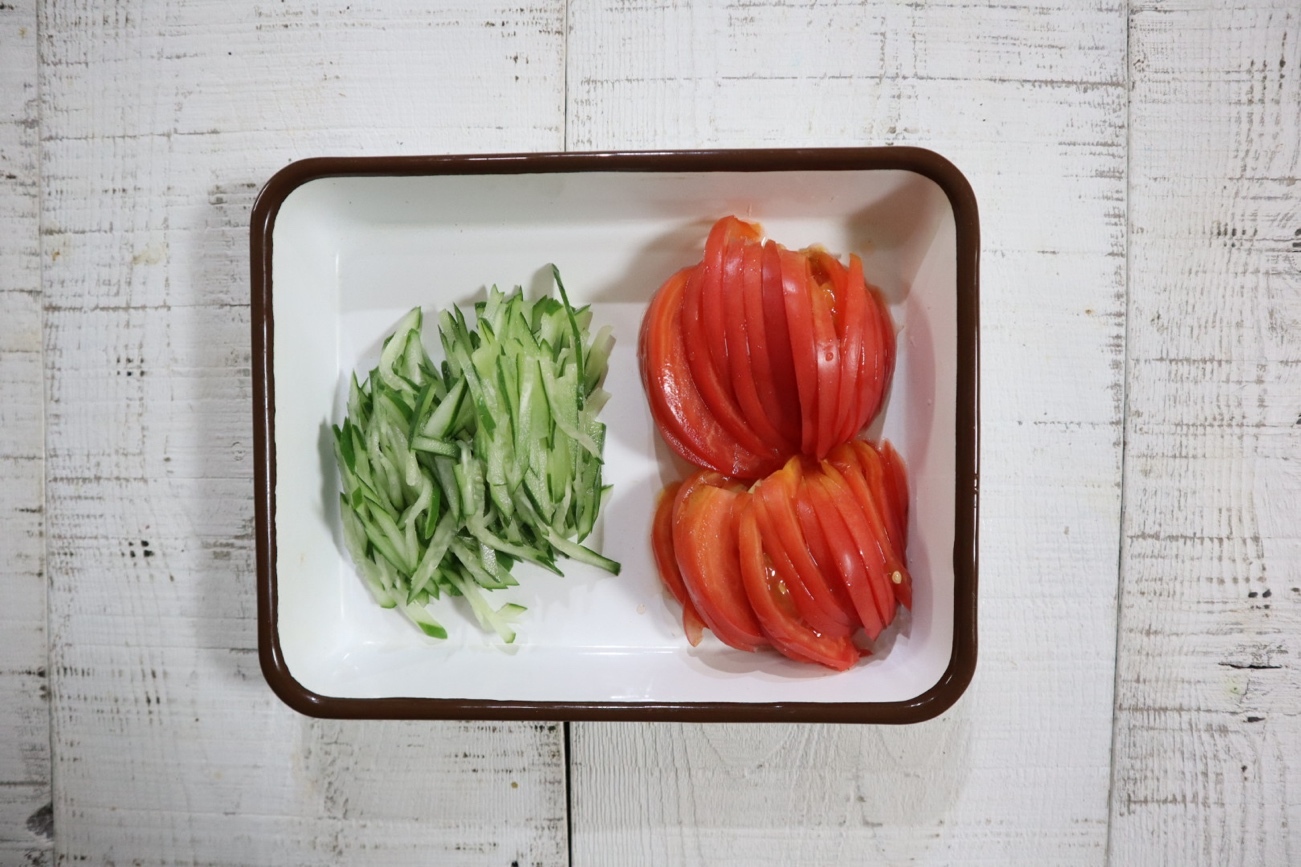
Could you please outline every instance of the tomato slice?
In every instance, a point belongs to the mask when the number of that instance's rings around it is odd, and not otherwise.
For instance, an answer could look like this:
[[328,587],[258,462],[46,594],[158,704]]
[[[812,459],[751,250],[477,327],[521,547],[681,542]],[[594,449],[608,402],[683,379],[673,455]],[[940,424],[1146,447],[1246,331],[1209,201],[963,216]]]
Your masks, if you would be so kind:
[[896,523],[900,531],[898,540],[896,541],[897,549],[902,556],[906,551],[907,545],[909,503],[907,473],[903,460],[888,440],[883,441],[879,450],[885,467]]
[[789,587],[803,586],[819,613],[805,614],[810,624],[822,631],[834,634],[838,627],[856,628],[860,625],[853,603],[844,587],[821,569],[805,537],[796,511],[797,491],[803,471],[803,459],[795,456],[781,470],[764,479],[753,488],[752,497],[761,500],[763,507],[756,515],[764,532],[766,543],[784,552],[789,559],[794,572],[786,577]]
[[751,500],[739,509],[738,540],[741,571],[744,587],[756,617],[776,650],[797,661],[811,661],[839,671],[852,667],[861,655],[848,634],[835,637],[820,635],[803,622],[786,586],[768,561]]
[[723,302],[726,338],[726,357],[731,388],[746,423],[774,452],[789,453],[791,445],[770,419],[759,394],[758,383],[765,377],[756,368],[751,353],[750,324],[746,315],[743,271],[748,250],[761,250],[758,244],[741,238],[734,238],[729,242],[723,261]]
[[711,471],[703,471],[694,475],[683,484],[674,501],[672,537],[674,550],[685,588],[703,622],[726,644],[739,650],[752,651],[768,645],[768,640],[756,618],[745,591],[740,566],[737,536],[737,508],[748,496],[740,486]]
[[840,401],[841,369],[841,348],[836,334],[833,310],[835,297],[829,284],[817,284],[811,278],[809,291],[811,308],[813,312],[814,335],[817,364],[817,414],[814,456],[819,460],[824,459],[832,447],[839,444],[838,415]]
[[721,314],[707,327],[702,304],[706,275],[699,266],[687,276],[679,312],[681,332],[690,375],[704,403],[725,431],[741,446],[751,453],[768,457],[776,464],[780,464],[779,452],[768,444],[749,426],[729,390],[730,379],[720,375],[715,368],[710,349],[711,342],[726,341]]
[[691,463],[739,478],[758,478],[780,466],[780,462],[770,456],[757,454],[743,447],[725,430],[706,405],[690,373],[678,315],[687,279],[693,269],[677,271],[656,293],[644,317],[639,338],[639,356],[642,380],[656,425],[663,439],[678,454]]
[[912,607],[912,587],[910,574],[906,566],[903,532],[897,524],[898,513],[889,506],[889,495],[886,491],[877,453],[871,445],[862,441],[854,441],[833,452],[828,462],[830,468],[828,472],[837,474],[868,521],[874,534],[884,542],[885,569],[896,597],[907,609]]
[[869,299],[869,317],[871,321],[866,338],[863,364],[864,390],[863,394],[864,406],[861,414],[863,419],[860,429],[868,424],[881,410],[894,370],[896,346],[894,327],[887,306],[877,290],[864,280],[863,285]]
[[820,378],[819,343],[815,326],[815,317],[807,258],[799,254],[785,249],[769,241],[778,251],[788,334],[801,414],[801,448],[803,453],[811,455],[816,453],[819,415]]
[[821,564],[841,580],[849,594],[867,637],[874,641],[888,622],[884,617],[872,576],[850,532],[834,506],[827,503],[824,491],[820,484],[821,472],[815,471],[805,474],[800,486],[797,510],[805,536],[812,541],[819,534],[825,541],[827,560]]
[[772,375],[772,385],[777,397],[777,402],[789,426],[785,428],[792,442],[798,446],[802,439],[802,414],[785,303],[785,295],[779,246],[772,242],[765,242],[760,258],[760,288],[766,344]]
[[[767,313],[765,309],[763,269],[764,249],[761,244],[744,244],[740,281],[740,294],[743,300],[742,316],[746,324],[746,341],[753,381],[763,410],[769,421],[779,432],[782,452],[788,454],[798,451],[800,440],[799,408],[797,395],[792,391],[783,394],[774,366],[776,362],[770,349]],[[783,330],[781,340],[785,342],[788,355],[788,337]]]
[[705,346],[716,374],[727,390],[731,388],[729,356],[734,348],[729,343],[728,321],[725,314],[726,296],[731,290],[735,276],[727,273],[729,251],[734,243],[747,240],[757,242],[762,238],[759,226],[741,220],[733,216],[725,216],[714,223],[707,237],[703,259],[698,267],[701,275],[699,303],[702,323],[709,338]]
[[[797,526],[791,526],[783,532],[778,530],[778,522],[784,520],[784,516],[774,517],[770,512],[764,498],[756,493],[751,498],[751,510],[764,540],[764,547],[773,567],[785,586],[787,592],[805,622],[816,631],[832,637],[852,635],[858,625],[857,616],[840,607],[825,585],[825,580],[803,547],[799,545],[788,546],[782,536],[801,535]],[[807,582],[802,572],[816,575]],[[801,564],[797,567],[796,558],[802,554]],[[796,551],[796,557],[792,557],[791,549]]]
[[857,506],[845,485],[838,481],[834,468],[829,468],[827,472],[809,480],[819,516],[824,522],[848,533],[850,538],[844,541],[862,563],[877,610],[883,624],[887,626],[893,621],[898,604],[891,578],[886,568],[888,542],[872,530],[865,515]]
[[684,631],[691,646],[698,646],[702,638],[704,625],[688,595],[677,562],[673,547],[672,530],[673,507],[676,495],[681,486],[681,482],[673,482],[664,488],[660,495],[652,524],[652,547],[659,574],[665,586],[682,607]]
[[870,312],[869,303],[862,274],[862,263],[858,256],[851,254],[849,271],[843,273],[843,281],[837,284],[840,318],[838,330],[842,348],[842,376],[837,434],[837,444],[852,439],[867,422],[863,417],[867,402],[863,379],[865,366],[863,362]]

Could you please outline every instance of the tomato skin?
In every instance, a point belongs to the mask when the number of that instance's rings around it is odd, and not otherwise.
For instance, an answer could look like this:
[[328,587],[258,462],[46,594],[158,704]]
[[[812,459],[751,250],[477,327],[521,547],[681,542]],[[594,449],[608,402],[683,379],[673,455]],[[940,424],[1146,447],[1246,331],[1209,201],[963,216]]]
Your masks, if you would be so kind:
[[644,318],[639,338],[639,357],[642,380],[654,419],[662,437],[673,450],[690,463],[740,478],[758,478],[780,466],[780,462],[769,456],[758,455],[742,446],[725,430],[705,404],[690,373],[678,317],[683,292],[692,269],[682,269],[667,281],[654,296]]
[[738,540],[741,571],[744,587],[756,616],[776,650],[797,661],[818,663],[840,672],[852,667],[861,655],[850,636],[828,637],[819,634],[802,621],[781,580],[766,560],[765,549],[751,501],[740,506],[738,522]]
[[674,551],[687,593],[704,623],[724,643],[739,650],[754,651],[770,644],[755,616],[745,591],[740,568],[736,515],[738,507],[748,495],[735,484],[711,471],[703,471],[694,475],[683,484],[674,501],[672,534]]
[[704,626],[686,590],[676,559],[673,547],[672,530],[673,509],[677,493],[681,487],[681,482],[671,482],[660,494],[652,525],[652,547],[659,574],[665,586],[683,608],[683,628],[691,646],[699,646]]

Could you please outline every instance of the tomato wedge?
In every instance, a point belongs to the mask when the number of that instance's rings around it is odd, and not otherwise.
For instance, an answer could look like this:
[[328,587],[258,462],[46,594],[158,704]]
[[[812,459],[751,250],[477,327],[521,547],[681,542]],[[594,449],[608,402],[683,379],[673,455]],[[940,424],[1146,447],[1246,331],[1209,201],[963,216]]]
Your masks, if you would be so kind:
[[639,355],[641,374],[653,417],[663,439],[677,453],[691,463],[739,478],[758,478],[780,466],[781,462],[771,456],[757,454],[743,447],[725,430],[705,404],[690,373],[678,317],[683,291],[692,269],[683,269],[668,280],[655,295],[644,318],[639,338]]
[[711,471],[702,471],[689,478],[678,491],[673,508],[673,548],[687,593],[704,623],[726,644],[739,650],[754,651],[769,644],[748,600],[741,575],[737,534],[736,510],[748,495],[735,484]]
[[672,528],[673,509],[676,495],[681,486],[681,482],[673,482],[661,492],[655,513],[652,528],[652,547],[659,574],[665,586],[683,608],[683,628],[691,646],[698,646],[702,638],[704,624],[691,601],[684,584],[673,547]]
[[849,635],[834,637],[820,635],[803,622],[783,582],[766,558],[765,547],[751,503],[743,503],[739,511],[738,540],[741,571],[744,587],[756,616],[776,650],[797,661],[811,661],[839,671],[847,670],[859,659],[860,653]]

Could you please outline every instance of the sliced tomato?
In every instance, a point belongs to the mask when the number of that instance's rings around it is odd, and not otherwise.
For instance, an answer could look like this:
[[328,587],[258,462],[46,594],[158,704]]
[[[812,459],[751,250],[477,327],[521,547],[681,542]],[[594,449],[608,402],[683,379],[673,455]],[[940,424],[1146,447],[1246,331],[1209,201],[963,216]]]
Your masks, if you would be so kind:
[[789,421],[789,437],[798,447],[802,437],[802,412],[785,303],[785,292],[779,244],[765,242],[760,258],[761,292],[766,345],[772,374],[772,385],[782,412]]
[[[772,565],[803,620],[813,629],[828,636],[850,636],[858,626],[857,616],[844,610],[825,587],[825,580],[802,546],[794,546],[795,556],[790,553],[792,549],[783,540],[783,535],[801,535],[797,527],[790,528],[785,534],[777,530],[777,522],[785,518],[775,518],[767,507],[764,498],[756,492],[751,495],[750,509],[764,540],[764,549]],[[806,581],[801,571],[817,575]],[[796,560],[802,556],[801,566],[796,566]]]
[[817,362],[817,408],[815,446],[811,454],[819,460],[823,459],[834,445],[839,445],[838,413],[841,396],[842,363],[840,342],[837,337],[833,310],[835,301],[830,283],[817,284],[811,278],[809,291],[813,320],[815,347]]
[[740,571],[736,511],[747,495],[740,486],[711,471],[701,471],[684,482],[675,499],[673,511],[673,547],[685,588],[701,619],[726,644],[740,650],[753,651],[770,644],[751,608]]
[[699,297],[701,321],[709,338],[705,346],[717,376],[730,395],[730,366],[729,357],[733,348],[729,343],[728,321],[725,310],[726,298],[734,286],[735,274],[727,274],[729,251],[735,243],[746,241],[759,242],[762,233],[758,226],[741,220],[733,216],[725,216],[714,223],[707,237],[703,259],[698,267],[700,272]]
[[868,639],[874,641],[886,625],[873,583],[873,579],[848,529],[833,506],[826,505],[824,492],[820,485],[821,471],[807,472],[801,482],[796,509],[806,536],[810,541],[819,534],[825,541],[827,560],[823,565],[825,569],[839,577],[848,592]]
[[863,285],[869,299],[869,318],[871,323],[867,331],[863,361],[864,393],[863,421],[859,428],[866,426],[881,410],[893,373],[895,363],[896,341],[893,323],[887,305],[878,291],[864,280]]
[[749,426],[729,390],[731,380],[721,375],[715,368],[709,347],[712,341],[721,339],[725,343],[722,315],[718,315],[716,323],[719,337],[712,336],[713,327],[706,327],[702,303],[705,274],[699,266],[687,276],[679,312],[681,333],[690,375],[704,403],[726,432],[742,447],[753,454],[762,455],[780,465],[779,452],[767,443]]
[[844,273],[843,281],[837,284],[839,308],[838,332],[842,348],[842,367],[841,400],[836,441],[840,443],[852,439],[867,421],[863,416],[867,411],[868,398],[865,394],[864,381],[866,337],[870,323],[871,309],[862,275],[862,262],[856,255],[850,255],[850,269]]
[[783,454],[789,453],[791,445],[770,418],[760,398],[758,384],[765,377],[756,368],[751,353],[751,342],[749,338],[749,324],[745,308],[745,294],[742,287],[746,251],[762,249],[754,241],[734,237],[729,243],[723,259],[724,291],[722,290],[727,350],[726,354],[731,390],[746,423],[772,451]]
[[692,269],[683,269],[670,278],[654,296],[644,317],[639,339],[639,358],[642,378],[654,420],[665,442],[688,462],[732,476],[752,479],[761,477],[781,465],[781,461],[769,455],[758,454],[742,446],[723,428],[703,400],[690,372],[678,315],[685,286]]
[[898,526],[900,530],[899,538],[896,543],[898,551],[902,555],[906,552],[907,546],[909,503],[907,472],[902,458],[888,440],[883,441],[879,450],[887,472],[888,485]]
[[673,547],[672,528],[673,509],[676,495],[681,486],[681,482],[673,482],[664,488],[660,495],[652,524],[652,547],[659,574],[665,586],[683,609],[683,628],[691,646],[698,646],[701,640],[704,625],[688,595],[677,563]]
[[752,506],[753,500],[742,505],[739,511],[738,540],[741,571],[744,586],[753,610],[764,631],[779,652],[798,661],[811,661],[839,671],[851,668],[861,655],[848,634],[833,638],[818,634],[803,621],[785,585],[765,555],[765,547]]
[[850,538],[845,540],[846,550],[855,552],[865,571],[875,604],[883,624],[887,626],[893,621],[898,605],[890,575],[886,569],[887,541],[873,531],[866,517],[854,501],[846,486],[838,482],[834,468],[809,480],[819,517],[828,525],[836,525],[848,533]]
[[[740,295],[744,301],[741,316],[745,319],[747,348],[754,384],[763,410],[770,423],[778,430],[781,440],[781,451],[785,454],[797,453],[800,443],[800,427],[798,399],[793,389],[784,395],[775,368],[776,363],[769,345],[769,331],[763,291],[763,270],[764,249],[760,243],[750,243],[743,246],[740,280]],[[786,342],[785,353],[789,356],[788,337],[783,330],[781,340]]]
[[838,481],[842,481],[871,527],[872,533],[884,541],[885,571],[891,582],[895,596],[907,609],[912,607],[912,582],[906,563],[902,532],[897,523],[897,513],[890,507],[876,451],[870,444],[862,441],[854,441],[834,451],[828,462],[828,473],[838,476]]
[[769,241],[778,251],[788,334],[801,414],[801,448],[804,454],[816,454],[819,416],[819,390],[820,357],[812,294],[809,289],[810,278],[807,258]]
[[844,627],[855,629],[860,625],[853,603],[844,587],[819,566],[804,535],[796,509],[797,493],[802,471],[802,458],[794,457],[781,470],[764,479],[752,489],[752,497],[762,501],[763,509],[757,512],[766,542],[786,554],[794,572],[785,576],[789,587],[802,587],[801,600],[806,594],[818,610],[804,615],[814,627],[831,634]]

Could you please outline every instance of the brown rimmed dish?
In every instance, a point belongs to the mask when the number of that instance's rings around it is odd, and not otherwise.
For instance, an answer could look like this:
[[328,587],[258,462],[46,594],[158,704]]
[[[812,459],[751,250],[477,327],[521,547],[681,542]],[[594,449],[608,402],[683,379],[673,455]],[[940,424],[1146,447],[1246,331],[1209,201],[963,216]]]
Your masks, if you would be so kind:
[[[349,718],[739,721],[913,723],[939,715],[960,697],[973,675],[976,658],[978,455],[978,215],[971,187],[954,165],[931,151],[912,148],[495,155],[309,159],[289,165],[268,180],[252,212],[251,240],[259,660],[269,684],[288,705],[310,716]],[[728,212],[761,222],[769,234],[792,248],[818,242],[838,253],[859,252],[901,326],[899,368],[887,409],[872,433],[889,437],[910,464],[915,496],[909,557],[920,590],[912,613],[874,656],[844,674],[814,672],[769,654],[738,654],[712,641],[689,649],[651,566],[645,530],[657,487],[680,471],[653,435],[636,376],[635,333],[641,310],[664,276],[697,258],[709,222]],[[620,342],[611,363],[607,478],[616,488],[597,541],[626,568],[616,579],[567,568],[568,577],[520,580],[526,614],[517,646],[506,650],[451,613],[452,641],[434,642],[370,600],[338,543],[328,425],[341,419],[341,391],[348,372],[366,367],[381,336],[405,308],[469,302],[492,283],[538,291],[545,264],[558,264],[571,293],[615,326]]]

